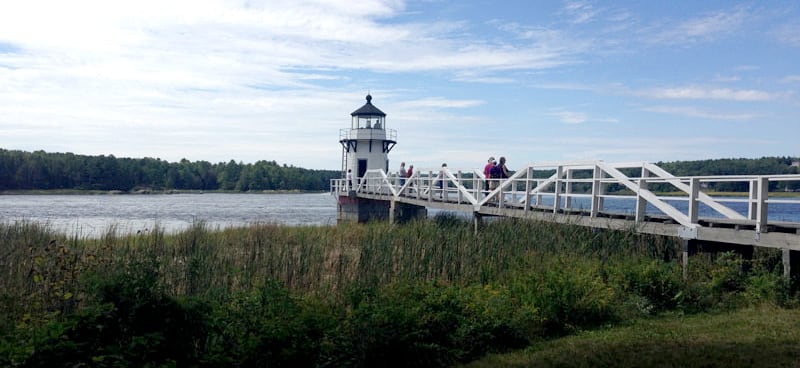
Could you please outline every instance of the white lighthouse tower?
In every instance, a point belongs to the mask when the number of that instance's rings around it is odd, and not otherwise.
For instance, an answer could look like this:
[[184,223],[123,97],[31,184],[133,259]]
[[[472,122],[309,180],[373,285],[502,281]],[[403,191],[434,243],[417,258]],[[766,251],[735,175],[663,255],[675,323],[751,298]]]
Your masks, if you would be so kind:
[[[366,98],[366,104],[351,113],[351,124],[349,128],[340,130],[340,142],[342,146],[342,177],[345,178],[348,170],[352,172],[353,182],[355,186],[368,170],[381,169],[388,173],[389,163],[388,154],[396,143],[396,131],[392,129],[387,129],[386,114],[372,104],[372,96],[368,94]],[[360,196],[354,188],[348,186],[348,192],[337,192],[337,202],[338,206],[337,217],[337,222],[366,222],[371,220],[384,219],[391,221],[406,221],[416,218],[424,218],[427,213],[426,207],[388,200],[364,198]]]
[[372,96],[368,94],[366,98],[366,104],[351,113],[351,125],[349,129],[341,129],[340,134],[340,142],[343,148],[342,155],[342,170],[344,178],[348,170],[352,170],[353,181],[357,183],[357,178],[362,178],[367,170],[382,169],[387,173],[389,169],[388,154],[396,143],[396,130],[386,128],[386,114],[372,104]]

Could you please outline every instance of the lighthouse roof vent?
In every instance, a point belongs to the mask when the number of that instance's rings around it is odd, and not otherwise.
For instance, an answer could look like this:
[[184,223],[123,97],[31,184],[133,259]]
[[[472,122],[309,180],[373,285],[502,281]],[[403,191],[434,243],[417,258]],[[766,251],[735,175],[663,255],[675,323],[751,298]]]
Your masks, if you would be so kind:
[[371,103],[372,97],[369,93],[366,97],[366,104],[361,107],[352,113],[351,112],[351,116],[379,116],[384,117],[387,115]]

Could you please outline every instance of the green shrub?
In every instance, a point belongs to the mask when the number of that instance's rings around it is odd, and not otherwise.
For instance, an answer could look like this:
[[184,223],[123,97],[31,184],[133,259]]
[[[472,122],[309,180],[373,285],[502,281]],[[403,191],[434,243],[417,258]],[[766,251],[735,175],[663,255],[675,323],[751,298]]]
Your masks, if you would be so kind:
[[186,366],[197,364],[203,352],[203,344],[206,340],[205,317],[208,313],[208,306],[202,302],[190,300],[181,303],[163,293],[158,286],[158,277],[153,268],[141,263],[133,263],[116,275],[106,280],[98,281],[96,298],[97,304],[65,317],[64,322],[52,321],[39,328],[48,331],[48,336],[34,341],[35,349],[25,362],[26,366],[80,366],[85,365],[108,366],[151,366],[172,365]]
[[381,288],[353,288],[349,293],[348,315],[343,325],[341,340],[347,342],[338,347],[335,353],[337,365],[354,366],[388,366],[392,367],[445,366],[468,361],[484,354],[488,351],[498,351],[525,346],[528,341],[521,327],[516,322],[513,309],[506,309],[509,294],[480,287],[461,287],[428,283],[397,283]]
[[288,288],[273,280],[265,282],[257,291],[238,293],[224,303],[217,304],[212,318],[215,331],[210,338],[213,342],[206,360],[213,365],[227,365],[283,367],[312,366],[323,360],[323,349],[327,344],[328,336],[338,323],[331,311],[331,307],[324,304],[305,303],[290,295]]
[[739,292],[745,289],[745,284],[746,276],[743,270],[743,261],[740,256],[733,252],[725,252],[718,255],[711,270],[711,286],[714,291],[719,294],[730,292]]
[[642,260],[635,259],[608,266],[609,277],[623,295],[628,295],[628,307],[634,306],[637,312],[644,314],[655,314],[678,307],[683,300],[683,291],[685,284],[682,279],[682,271],[680,266],[675,263],[670,263],[654,260]]
[[787,288],[787,284],[779,270],[771,272],[764,270],[757,270],[747,277],[742,294],[747,303],[751,305],[759,305],[765,303],[780,305],[784,303],[786,299]]
[[565,256],[555,257],[538,271],[523,273],[510,284],[511,292],[521,299],[521,307],[526,310],[535,311],[540,322],[543,336],[559,335],[583,328],[602,324],[614,318],[612,305],[615,295],[614,290],[603,280],[598,263]]

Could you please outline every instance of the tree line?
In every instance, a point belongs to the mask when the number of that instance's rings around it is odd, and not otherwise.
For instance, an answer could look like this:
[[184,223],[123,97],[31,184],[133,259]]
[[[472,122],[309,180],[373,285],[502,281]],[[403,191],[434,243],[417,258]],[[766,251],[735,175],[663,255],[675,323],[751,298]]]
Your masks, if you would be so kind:
[[[49,153],[42,151],[31,152],[0,149],[0,190],[60,189],[133,191],[140,189],[165,190],[223,190],[232,191],[293,190],[320,191],[328,190],[330,179],[342,177],[339,170],[311,170],[264,160],[246,164],[232,160],[213,164],[206,161],[191,161],[184,159],[178,162],[170,162],[155,158],[118,158],[112,155],[87,156],[70,153]],[[800,167],[795,166],[800,157],[774,157],[700,160],[692,161],[658,162],[657,165],[676,176],[800,174]],[[711,190],[741,192],[749,190],[746,182],[720,182],[711,184]],[[770,182],[771,190],[800,190],[800,182]],[[637,172],[625,173],[636,177]]]
[[[800,173],[800,167],[796,166],[800,161],[799,157],[764,157],[756,159],[738,158],[702,160],[691,161],[659,162],[655,164],[675,176],[706,176],[729,175],[769,175],[796,174]],[[724,192],[748,192],[749,184],[745,182],[715,182],[709,184],[709,189]],[[791,191],[800,189],[800,182],[795,181],[791,182],[770,182],[769,186],[771,191],[787,190]]]
[[264,160],[246,164],[232,160],[213,164],[206,161],[191,161],[184,159],[178,162],[170,162],[155,158],[118,158],[112,155],[89,156],[70,153],[49,153],[42,151],[31,152],[0,149],[0,190],[44,190],[57,189],[134,191],[139,190],[226,190],[230,191],[291,190],[317,191],[328,190],[330,179],[341,177],[341,172],[337,170],[311,170]]

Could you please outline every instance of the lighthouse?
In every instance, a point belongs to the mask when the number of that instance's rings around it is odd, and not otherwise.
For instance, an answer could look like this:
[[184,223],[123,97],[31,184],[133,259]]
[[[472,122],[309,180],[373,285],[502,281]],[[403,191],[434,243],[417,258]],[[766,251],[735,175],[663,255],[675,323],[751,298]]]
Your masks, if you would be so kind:
[[343,178],[350,169],[355,183],[358,178],[363,177],[367,170],[380,169],[389,172],[389,163],[388,154],[396,143],[396,130],[387,129],[386,114],[378,108],[372,104],[372,97],[369,93],[366,97],[366,104],[351,113],[351,120],[350,127],[340,130],[340,142],[342,146],[342,170]]
[[351,122],[349,128],[341,129],[339,141],[342,147],[342,177],[346,178],[348,170],[352,173],[354,186],[347,185],[347,191],[337,191],[337,222],[366,222],[371,220],[384,219],[391,221],[406,221],[416,218],[424,218],[427,213],[426,207],[403,203],[397,203],[393,199],[365,198],[357,193],[359,179],[363,177],[368,170],[380,169],[388,173],[389,169],[389,163],[388,154],[396,144],[396,131],[387,127],[386,114],[372,104],[372,96],[368,94],[366,98],[366,104],[351,113]]

